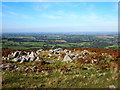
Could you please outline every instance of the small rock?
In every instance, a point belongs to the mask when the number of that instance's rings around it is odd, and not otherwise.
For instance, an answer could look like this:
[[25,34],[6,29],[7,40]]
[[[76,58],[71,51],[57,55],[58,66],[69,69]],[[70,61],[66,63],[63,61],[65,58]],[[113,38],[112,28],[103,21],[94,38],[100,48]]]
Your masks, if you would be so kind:
[[54,61],[45,61],[46,64],[50,64],[54,63]]
[[86,67],[81,68],[84,70],[88,70],[90,68]]
[[117,88],[113,85],[109,85],[109,88]]

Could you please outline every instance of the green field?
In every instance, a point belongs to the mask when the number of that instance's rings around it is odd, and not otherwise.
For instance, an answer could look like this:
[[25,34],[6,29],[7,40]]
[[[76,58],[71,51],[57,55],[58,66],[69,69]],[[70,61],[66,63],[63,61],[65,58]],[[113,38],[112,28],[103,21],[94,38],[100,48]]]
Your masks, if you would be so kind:
[[[118,49],[118,37],[114,35],[118,35],[113,33],[111,34],[107,34],[107,33],[105,34],[108,38],[102,38],[102,35],[100,34],[86,34],[80,35],[79,33],[77,34],[72,33],[70,34],[68,33],[64,34],[58,33],[60,34],[53,34],[55,33],[51,34],[52,33],[44,34],[33,34],[35,33],[27,34],[13,34],[11,37],[11,34],[7,33],[8,34],[3,34],[2,41],[2,48],[5,49],[22,49],[26,50],[35,49],[41,48],[42,49],[51,49],[54,45],[54,48],[59,48],[57,47],[64,48],[101,48],[114,49]],[[112,36],[113,38],[109,38],[110,35],[110,37]],[[58,41],[56,43],[56,40],[60,40]],[[100,37],[100,38],[98,37],[99,35]],[[64,41],[66,42],[61,42]],[[104,33],[103,36],[104,37]]]

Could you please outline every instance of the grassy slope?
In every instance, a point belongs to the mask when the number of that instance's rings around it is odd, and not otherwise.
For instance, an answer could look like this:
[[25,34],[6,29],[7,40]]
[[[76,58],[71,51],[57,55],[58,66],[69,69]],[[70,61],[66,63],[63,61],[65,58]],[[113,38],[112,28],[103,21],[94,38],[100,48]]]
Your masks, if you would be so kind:
[[[53,61],[54,59],[55,63],[53,64],[49,64],[41,65],[41,67],[48,67],[54,69],[50,72],[46,71],[42,72],[25,72],[7,71],[9,70],[3,71],[2,77],[3,75],[3,88],[18,88],[22,87],[27,88],[38,88],[36,87],[42,88],[40,87],[45,88],[43,87],[48,88],[108,88],[109,85],[115,85],[117,88],[118,81],[117,74],[115,73],[110,73],[110,69],[104,70],[98,70],[100,66],[99,65],[91,64],[85,64],[72,61],[74,62],[71,62],[67,63],[59,61],[53,57],[49,59],[48,58],[44,58],[51,61]],[[36,62],[29,62],[25,63],[21,63],[23,64],[18,63],[14,63],[12,64],[16,64],[20,67],[24,67],[22,66],[29,65],[27,66],[32,67],[37,64],[34,63]],[[71,70],[72,71],[67,72],[61,71],[59,70],[64,67],[64,66]],[[88,67],[91,69],[87,70],[83,70],[82,67]],[[47,53],[49,52],[45,52],[43,55]],[[76,51],[77,53],[80,51]],[[57,70],[56,68],[57,66]]]
[[[45,72],[34,73],[30,72],[28,73],[22,72],[22,73],[7,71],[3,72],[3,88],[18,88],[22,87],[29,88],[41,87],[52,88],[108,88],[109,85],[113,85],[117,86],[117,82],[118,83],[116,75],[110,73],[108,69],[108,71],[102,71],[96,72],[96,69],[94,68],[89,69],[91,70],[82,70],[79,68],[75,69],[72,69],[72,71],[67,73],[61,72],[58,70],[54,70],[53,72],[49,72],[49,73],[45,71]],[[90,66],[89,64],[88,66]]]

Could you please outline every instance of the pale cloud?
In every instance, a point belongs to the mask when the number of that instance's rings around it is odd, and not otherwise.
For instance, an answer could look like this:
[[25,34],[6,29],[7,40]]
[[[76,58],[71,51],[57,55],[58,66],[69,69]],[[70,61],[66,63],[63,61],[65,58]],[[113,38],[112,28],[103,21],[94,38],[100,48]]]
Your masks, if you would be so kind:
[[66,15],[66,18],[67,16],[70,20],[70,18],[77,19],[80,17],[79,15],[75,14],[71,14],[73,13]]
[[19,15],[17,13],[12,11],[8,11],[9,14],[14,16],[15,15]]
[[10,18],[15,16],[19,18],[28,19],[30,17],[27,15],[25,15],[14,11],[14,8],[11,7],[6,5],[7,4],[2,4],[2,8],[5,8],[6,10],[3,9],[1,13],[3,14],[0,14],[0,16],[9,17]]
[[92,12],[86,15],[81,16],[82,19],[88,22],[94,22],[92,21],[96,22],[101,19],[101,16],[98,16],[96,13]]
[[63,10],[60,10],[52,12],[45,14],[44,14],[41,16],[51,19],[63,19],[65,16],[65,14]]
[[59,21],[60,20],[67,23],[66,24],[65,26],[64,25],[60,23],[60,24],[57,25],[60,26],[58,25],[64,26],[65,27],[66,25],[69,26],[73,27],[74,29],[78,29],[78,28],[89,31],[90,30],[95,30],[93,31],[98,30],[108,30],[112,31],[114,30],[118,30],[118,18],[110,15],[102,15],[102,16],[98,14],[95,13],[97,12],[89,12],[89,13],[85,15],[81,15],[73,13],[65,13],[65,12],[61,10],[62,11],[57,11],[59,12],[63,12],[59,14],[60,13],[57,13],[61,16],[56,16],[56,14],[55,16],[56,12],[52,14],[48,14],[44,15],[44,17],[55,20],[55,19]]
[[92,12],[93,12],[94,8],[95,8],[94,5],[95,4],[90,4],[88,5],[87,3],[86,9],[87,7],[87,11]]
[[43,10],[44,9],[47,9],[53,6],[49,5],[51,4],[44,4],[46,5],[42,5]]
[[35,6],[33,3],[33,9],[34,9],[38,11],[42,11],[50,8],[51,7],[53,6],[49,3],[44,4],[38,3],[36,4],[35,2]]
[[60,15],[64,15],[66,13],[62,10],[57,10],[59,11],[55,11],[54,14]]
[[58,16],[45,14],[46,15],[42,15],[45,17],[51,19],[61,19],[62,17],[63,16]]
[[7,4],[2,3],[2,8],[8,9],[9,10],[13,10],[13,8],[9,6],[5,5]]
[[20,15],[21,18],[25,19],[29,19],[30,17],[26,15]]
[[[7,11],[7,13],[2,13],[2,16],[7,17],[9,17],[10,18],[15,16],[19,18],[26,19],[30,18],[28,15],[20,14],[16,12],[11,11]],[[1,14],[0,13],[0,15],[1,15]]]
[[46,14],[43,14],[43,16],[51,19],[70,19],[68,20],[72,19],[76,19],[80,17],[80,15],[72,13],[67,13],[62,10],[58,10],[58,11],[51,12]]

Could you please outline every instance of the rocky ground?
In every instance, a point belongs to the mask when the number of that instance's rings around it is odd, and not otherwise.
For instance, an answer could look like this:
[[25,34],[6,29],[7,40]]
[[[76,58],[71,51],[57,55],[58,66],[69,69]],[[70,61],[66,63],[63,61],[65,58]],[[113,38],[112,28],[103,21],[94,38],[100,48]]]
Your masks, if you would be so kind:
[[94,88],[117,88],[118,86],[118,79],[119,69],[118,71],[119,59],[118,50],[100,49],[66,49],[58,48],[56,49],[44,50],[40,49],[40,50],[27,51],[15,50],[16,51],[9,50],[3,51],[2,60],[0,63],[0,68],[2,68],[3,75],[3,79],[2,84],[3,84],[3,88],[21,87],[28,88],[39,88],[43,87],[48,88]]

